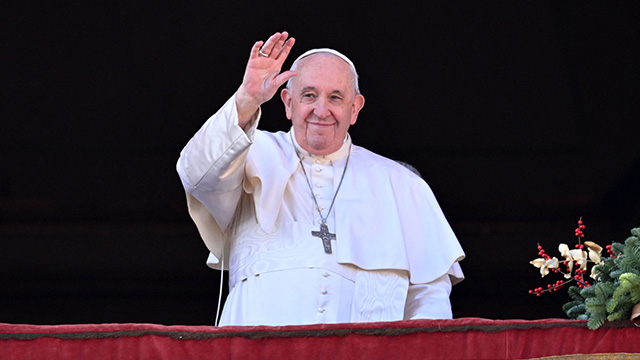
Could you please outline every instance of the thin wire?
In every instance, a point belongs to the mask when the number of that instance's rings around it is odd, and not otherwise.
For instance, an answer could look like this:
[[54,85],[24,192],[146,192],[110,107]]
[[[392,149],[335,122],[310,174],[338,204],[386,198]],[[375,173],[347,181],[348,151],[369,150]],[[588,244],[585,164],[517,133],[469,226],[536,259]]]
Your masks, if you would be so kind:
[[219,294],[217,308],[216,313],[215,326],[219,326],[221,307],[223,289],[224,279],[224,243],[223,245],[221,265],[221,274],[219,288]]

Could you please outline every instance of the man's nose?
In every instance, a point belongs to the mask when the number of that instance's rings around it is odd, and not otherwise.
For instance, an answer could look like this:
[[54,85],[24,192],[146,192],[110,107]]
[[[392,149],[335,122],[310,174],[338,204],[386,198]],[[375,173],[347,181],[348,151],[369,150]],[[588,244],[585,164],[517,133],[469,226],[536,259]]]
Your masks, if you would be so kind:
[[319,118],[325,118],[329,116],[330,116],[330,112],[329,107],[326,100],[321,98],[316,101],[314,110],[314,114]]

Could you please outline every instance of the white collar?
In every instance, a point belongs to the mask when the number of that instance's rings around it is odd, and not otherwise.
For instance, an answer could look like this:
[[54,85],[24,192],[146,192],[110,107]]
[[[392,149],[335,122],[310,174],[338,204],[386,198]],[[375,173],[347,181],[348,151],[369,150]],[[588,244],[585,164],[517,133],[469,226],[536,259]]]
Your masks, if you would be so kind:
[[336,151],[330,154],[317,156],[311,153],[304,149],[298,144],[296,139],[295,134],[293,126],[290,131],[290,137],[297,152],[303,161],[306,160],[312,161],[316,158],[321,158],[325,160],[333,162],[340,159],[346,157],[349,151],[351,143],[351,139],[349,134],[347,133],[343,142],[342,146]]

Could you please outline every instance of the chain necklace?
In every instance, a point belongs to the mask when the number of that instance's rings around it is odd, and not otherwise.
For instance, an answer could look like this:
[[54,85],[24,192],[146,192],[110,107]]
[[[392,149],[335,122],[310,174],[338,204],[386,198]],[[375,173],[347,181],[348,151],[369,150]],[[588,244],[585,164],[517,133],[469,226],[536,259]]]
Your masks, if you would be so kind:
[[290,134],[291,140],[293,145],[301,167],[316,207],[321,219],[320,230],[311,232],[312,236],[318,237],[322,240],[325,252],[326,254],[332,254],[331,241],[336,239],[336,234],[329,232],[326,222],[328,217],[332,210],[337,196],[344,179],[349,162],[352,144],[349,144],[349,149],[344,169],[339,183],[326,216],[323,216],[316,198],[313,193],[313,189],[303,163],[302,158],[295,147],[291,133]]

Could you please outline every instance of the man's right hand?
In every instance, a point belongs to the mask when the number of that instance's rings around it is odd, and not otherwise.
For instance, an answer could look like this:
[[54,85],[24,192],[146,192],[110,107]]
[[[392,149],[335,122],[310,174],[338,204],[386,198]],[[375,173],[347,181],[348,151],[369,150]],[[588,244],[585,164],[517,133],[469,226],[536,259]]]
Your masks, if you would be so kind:
[[236,94],[236,103],[239,119],[239,124],[243,129],[247,125],[258,110],[260,105],[270,100],[275,94],[280,86],[284,84],[288,79],[298,74],[293,71],[285,71],[280,73],[282,66],[295,42],[294,38],[289,38],[287,31],[280,33],[276,33],[269,38],[266,42],[258,41],[253,45],[242,83]]

